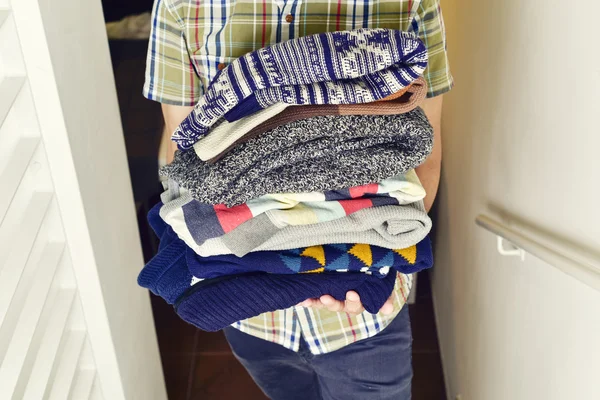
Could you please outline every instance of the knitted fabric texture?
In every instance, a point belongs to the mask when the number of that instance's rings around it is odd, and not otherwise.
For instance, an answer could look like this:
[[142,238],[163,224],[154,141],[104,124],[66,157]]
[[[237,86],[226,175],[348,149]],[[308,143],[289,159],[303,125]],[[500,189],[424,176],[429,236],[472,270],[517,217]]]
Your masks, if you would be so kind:
[[347,272],[361,272],[381,278],[385,277],[392,269],[400,273],[409,274],[431,267],[432,261],[429,239],[426,238],[417,244],[404,249],[389,249],[363,244],[336,244],[322,245],[278,251],[262,251],[249,253],[241,258],[234,255],[222,255],[206,257],[202,257],[190,250],[186,255],[188,268],[195,277],[207,279],[250,272],[265,272],[274,274],[317,273],[342,271]]
[[[317,116],[338,115],[394,115],[406,113],[415,109],[426,96],[427,90],[422,77],[417,80],[423,80],[423,85],[413,85],[417,92],[410,92],[393,100],[359,104],[292,106],[283,110],[278,114],[256,126],[243,135],[241,131],[229,131],[228,140],[221,141],[218,147],[219,149],[230,143],[225,149],[207,161],[211,164],[217,162],[236,146],[258,136],[263,133],[289,123],[299,120]],[[195,153],[204,161],[208,155],[215,154],[199,146],[199,142],[194,145]],[[234,141],[230,140],[237,136],[239,137]],[[211,132],[206,138],[212,136]]]
[[316,298],[328,294],[338,300],[344,300],[347,292],[351,290],[358,292],[365,310],[373,314],[377,313],[392,293],[397,275],[392,272],[382,279],[367,274],[334,272],[319,274],[280,275],[261,273],[252,273],[201,281],[189,289],[175,305],[176,312],[184,320],[201,329],[208,331],[217,331],[236,322],[268,312],[292,307],[309,298]]
[[[252,251],[271,250],[283,250],[299,247],[307,247],[323,244],[350,243],[363,243],[388,248],[405,248],[417,243],[427,235],[431,228],[431,221],[424,209],[422,201],[399,206],[384,206],[362,209],[347,216],[326,222],[304,225],[278,226],[264,213],[245,222],[222,236],[217,236],[218,232],[207,240],[207,232],[202,220],[197,218],[197,214],[191,213],[186,214],[176,198],[164,204],[165,210],[161,210],[161,215],[165,215],[167,223],[172,227],[180,238],[199,255],[206,256],[225,254],[234,254],[240,257]],[[160,209],[164,205],[159,202],[153,209]]]
[[188,149],[222,117],[231,122],[279,102],[298,105],[315,104],[341,104],[366,103],[382,99],[399,91],[421,76],[427,65],[427,52],[425,46],[414,34],[395,30],[381,29],[360,29],[351,31],[333,32],[301,37],[276,44],[247,54],[235,60],[216,75],[213,81],[190,115],[185,119],[173,134],[172,138],[181,149]]
[[243,223],[264,213],[275,226],[282,228],[289,225],[303,225],[324,222],[343,217],[365,208],[387,205],[409,204],[425,198],[425,192],[413,169],[407,174],[388,179],[376,184],[372,184],[336,191],[290,194],[280,194],[266,195],[243,204],[230,208],[220,205],[211,205],[199,202],[191,197],[187,191],[179,188],[177,184],[170,179],[165,186],[167,190],[160,196],[164,204],[160,210],[161,217],[170,224],[177,225],[184,221],[194,233],[195,243],[200,245],[210,238],[220,237],[232,231]]
[[[248,132],[237,139],[228,146],[220,153],[208,160],[208,163],[213,164],[223,158],[226,154],[237,146],[259,136],[261,134],[281,126],[300,120],[318,116],[361,115],[395,115],[410,112],[416,108],[416,104],[407,104],[402,96],[400,99],[384,102],[383,101],[363,104],[341,105],[292,106],[266,121],[253,128]],[[202,149],[198,151],[197,142],[194,146],[197,155],[204,160],[209,153]],[[221,142],[219,147],[225,146],[228,142]],[[237,134],[239,132],[230,132],[230,137]],[[422,90],[423,98],[426,94],[426,90]]]
[[148,264],[145,265],[138,277],[138,284],[143,287],[148,289],[154,294],[163,298],[170,304],[174,304],[179,297],[188,289],[191,284],[193,277],[186,265],[185,253],[188,248],[173,232],[172,228],[168,227],[159,216],[159,208],[153,207],[148,214],[148,220],[150,225],[155,233],[160,239],[158,251]]
[[403,174],[421,164],[431,152],[433,141],[433,131],[423,110],[417,109],[402,115],[321,116],[297,121],[277,128],[238,146],[216,164],[209,164],[200,160],[194,152],[176,152],[174,161],[161,169],[161,173],[190,191],[191,195],[203,203],[222,204],[231,207],[270,193],[299,193],[341,189],[381,181],[390,177]]
[[175,306],[177,311],[183,319],[204,330],[215,331],[223,328],[234,322],[267,312],[290,307],[308,298],[329,294],[341,300],[349,290],[355,290],[360,295],[364,305],[376,313],[391,294],[395,281],[395,273],[391,273],[382,278],[363,273],[342,272],[333,272],[314,274],[288,274],[282,275],[259,272],[228,276],[205,280],[193,284],[185,255],[191,251],[164,222],[162,227],[157,228],[159,217],[154,210],[149,213],[149,218],[156,233],[162,235],[158,254],[144,267],[138,278],[138,283]]
[[194,282],[186,261],[186,253],[192,252],[174,233],[171,228],[165,226],[161,238],[158,254],[143,268],[138,277],[138,284],[164,299],[170,304],[174,304],[179,315],[187,322],[207,331],[217,331],[237,321],[245,319],[267,312],[291,307],[308,298],[329,294],[340,300],[344,299],[347,291],[353,290],[360,294],[364,307],[374,313],[378,311],[391,294],[395,281],[395,273],[390,273],[382,278],[363,273],[351,272],[332,272],[317,274],[287,274],[281,275],[258,272],[222,277]]
[[[338,271],[349,272],[360,272],[370,274],[382,278],[386,276],[391,268],[401,273],[408,274],[430,267],[432,263],[430,242],[427,237],[418,243],[403,249],[388,249],[366,244],[341,244],[321,245],[278,251],[262,251],[250,253],[242,257],[238,257],[234,255],[224,255],[205,257],[200,256],[185,245],[185,255],[188,269],[195,278],[207,279],[252,272],[263,272],[275,274],[317,273]],[[147,215],[153,226],[166,223],[154,210]],[[176,236],[171,227],[165,226],[165,230],[169,233],[161,235],[170,245],[175,241],[167,235]],[[168,251],[169,257],[175,258],[172,252]]]
[[[144,267],[138,279],[138,283],[176,306],[176,310],[183,319],[204,330],[216,331],[235,322],[270,311],[291,307],[306,299],[328,294],[342,301],[347,291],[354,290],[360,295],[362,303],[369,312],[376,313],[390,296],[395,282],[396,270],[410,271],[430,267],[432,263],[431,246],[428,239],[409,249],[390,251],[363,245],[346,245],[328,248],[317,247],[286,252],[282,257],[272,251],[268,256],[270,260],[280,259],[283,263],[274,263],[265,268],[265,263],[256,263],[257,259],[235,261],[233,257],[218,259],[203,259],[192,252],[159,217],[154,208],[148,216],[152,226],[161,237],[159,253]],[[315,261],[318,265],[329,264],[328,268],[335,270],[335,264],[348,270],[355,268],[379,271],[378,276],[357,272],[332,272],[324,268],[310,269]],[[206,279],[192,285],[189,269],[214,278]],[[257,268],[267,271],[271,268],[283,274],[251,271]],[[381,270],[387,262],[393,269],[387,274]],[[307,269],[311,273],[301,273]]]
[[256,113],[231,123],[223,119],[219,121],[210,129],[209,133],[193,145],[194,150],[201,160],[213,162],[219,159],[237,144],[242,143],[259,134],[275,128],[280,125],[311,116],[324,115],[378,115],[406,113],[416,108],[426,96],[427,91],[426,80],[422,77],[418,77],[412,84],[390,97],[376,102],[361,104],[337,105],[293,106],[286,110],[288,104],[278,103]]
[[[323,223],[282,228],[275,226],[263,215],[248,221],[221,238],[222,242],[230,249],[233,254],[240,256],[260,249],[264,246],[274,247],[278,250],[288,249],[292,247],[307,247],[320,244],[363,243],[391,249],[408,247],[420,241],[429,233],[431,226],[431,220],[427,217],[422,208],[422,201],[402,206],[385,206],[363,209],[346,217]],[[297,235],[288,242],[279,241],[290,234],[292,230],[297,231]]]
[[227,149],[240,138],[258,126],[276,116],[291,105],[284,103],[277,103],[246,117],[233,122],[229,122],[222,118],[213,125],[206,136],[201,137],[192,147],[201,160],[207,161],[219,155]]

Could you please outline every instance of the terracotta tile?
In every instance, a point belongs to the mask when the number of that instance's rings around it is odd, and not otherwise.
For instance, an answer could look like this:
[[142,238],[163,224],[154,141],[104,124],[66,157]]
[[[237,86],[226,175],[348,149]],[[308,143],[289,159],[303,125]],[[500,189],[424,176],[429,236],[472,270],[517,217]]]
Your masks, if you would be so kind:
[[231,399],[260,400],[267,399],[260,389],[255,384],[242,365],[237,361],[233,355],[196,355],[193,383],[190,392],[189,400],[216,400]]
[[162,299],[156,296],[151,295],[155,323],[161,356],[167,357],[171,356],[190,355],[193,353],[196,345],[196,334],[198,330],[193,326],[185,322],[178,317],[173,308]]

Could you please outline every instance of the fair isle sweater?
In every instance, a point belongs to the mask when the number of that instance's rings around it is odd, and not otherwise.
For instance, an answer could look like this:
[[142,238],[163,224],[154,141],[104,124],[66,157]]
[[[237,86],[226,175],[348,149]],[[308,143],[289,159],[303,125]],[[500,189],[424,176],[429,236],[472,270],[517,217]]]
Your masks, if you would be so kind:
[[362,28],[357,30],[323,33],[293,39],[251,52],[237,59],[217,74],[209,87],[194,109],[173,134],[172,138],[181,149],[189,149],[221,118],[234,121],[277,103],[301,105],[314,104],[343,104],[366,103],[382,99],[403,89],[423,73],[427,65],[427,52],[423,43],[413,34],[395,30]]

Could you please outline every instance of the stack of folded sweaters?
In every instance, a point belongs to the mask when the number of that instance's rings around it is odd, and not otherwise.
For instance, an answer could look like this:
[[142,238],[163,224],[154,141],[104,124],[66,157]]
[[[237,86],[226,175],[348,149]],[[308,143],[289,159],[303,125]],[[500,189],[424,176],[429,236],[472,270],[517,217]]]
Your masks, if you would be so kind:
[[413,170],[428,157],[433,145],[433,132],[424,113],[418,107],[428,91],[422,75],[427,63],[426,48],[413,34],[388,29],[363,29],[301,37],[249,53],[220,71],[195,108],[172,135],[179,147],[173,162],[160,170],[168,179],[160,201],[147,216],[160,241],[158,254],[142,269],[137,282],[174,305],[182,319],[210,332],[265,312],[283,309],[326,293],[341,301],[349,290],[357,291],[367,312],[376,313],[392,293],[397,273],[414,273],[433,264],[428,234],[432,224],[423,207],[425,192]]

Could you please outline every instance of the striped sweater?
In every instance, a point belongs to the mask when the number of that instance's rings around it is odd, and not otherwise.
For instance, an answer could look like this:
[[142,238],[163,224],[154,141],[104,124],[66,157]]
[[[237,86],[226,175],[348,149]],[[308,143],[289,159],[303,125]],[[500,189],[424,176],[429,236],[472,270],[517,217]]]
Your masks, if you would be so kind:
[[427,64],[427,51],[422,42],[413,34],[389,29],[359,29],[351,31],[331,32],[297,38],[249,53],[235,60],[216,75],[212,83],[189,116],[183,121],[173,134],[172,138],[181,149],[190,149],[221,117],[231,122],[279,102],[301,105],[312,104],[343,104],[366,103],[382,99],[405,88],[423,73]]

